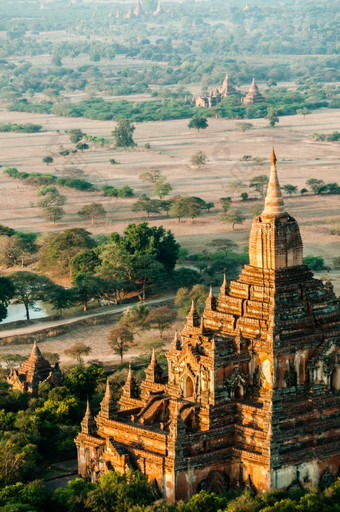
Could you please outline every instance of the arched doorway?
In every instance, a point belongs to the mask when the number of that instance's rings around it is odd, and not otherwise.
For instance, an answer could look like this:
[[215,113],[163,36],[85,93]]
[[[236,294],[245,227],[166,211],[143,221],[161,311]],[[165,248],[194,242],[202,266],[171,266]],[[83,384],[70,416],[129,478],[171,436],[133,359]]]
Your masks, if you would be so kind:
[[194,393],[194,387],[192,379],[188,376],[187,376],[184,383],[184,397],[187,398],[192,398]]
[[330,380],[332,389],[338,391],[340,390],[340,367],[336,367],[333,371],[331,375],[331,379]]
[[244,395],[243,385],[242,387],[240,384],[236,387],[235,392],[235,398],[238,399],[242,399]]

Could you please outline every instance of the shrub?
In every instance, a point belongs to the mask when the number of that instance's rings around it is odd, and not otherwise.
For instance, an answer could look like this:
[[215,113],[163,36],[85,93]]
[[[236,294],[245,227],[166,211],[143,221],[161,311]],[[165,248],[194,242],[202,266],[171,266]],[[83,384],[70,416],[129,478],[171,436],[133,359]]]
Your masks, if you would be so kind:
[[314,256],[310,255],[303,258],[303,263],[308,266],[311,270],[315,270],[316,271],[324,269],[324,259],[320,256]]

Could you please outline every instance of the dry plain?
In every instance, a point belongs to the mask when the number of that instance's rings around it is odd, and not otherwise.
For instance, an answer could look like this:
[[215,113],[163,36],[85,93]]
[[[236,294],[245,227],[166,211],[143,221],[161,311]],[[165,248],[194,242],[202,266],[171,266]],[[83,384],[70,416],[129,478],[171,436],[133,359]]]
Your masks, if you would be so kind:
[[[269,159],[273,141],[278,158],[278,168],[281,185],[292,184],[301,189],[309,178],[323,179],[327,183],[340,181],[340,164],[339,143],[315,142],[310,138],[313,133],[329,133],[339,129],[339,114],[337,110],[321,109],[304,118],[300,115],[281,117],[278,127],[269,128],[265,119],[252,120],[254,128],[242,134],[235,120],[209,119],[209,128],[199,132],[187,129],[188,120],[138,123],[134,136],[138,148],[129,151],[115,150],[112,146],[100,147],[90,146],[89,150],[66,157],[59,156],[60,149],[73,147],[65,130],[80,127],[85,133],[110,139],[115,122],[0,111],[0,123],[40,123],[44,131],[37,134],[0,133],[0,164],[1,210],[0,223],[22,231],[46,232],[57,231],[76,226],[85,228],[94,234],[122,232],[128,223],[148,220],[153,225],[161,225],[172,230],[181,245],[193,252],[202,251],[212,239],[226,237],[244,246],[247,242],[251,220],[250,208],[253,202],[242,202],[235,198],[235,207],[242,209],[249,219],[232,231],[218,220],[220,211],[219,198],[231,195],[227,185],[236,180],[247,181],[253,176],[269,173]],[[20,171],[35,172],[48,172],[61,176],[83,172],[80,176],[95,184],[99,190],[104,183],[116,186],[130,185],[137,194],[151,192],[139,178],[140,173],[153,169],[159,169],[173,187],[172,194],[193,195],[215,202],[215,208],[192,223],[188,220],[178,221],[162,216],[145,217],[130,211],[134,199],[105,198],[100,191],[88,193],[63,189],[61,193],[66,194],[65,217],[55,226],[44,221],[38,208],[33,207],[37,200],[36,190],[1,173],[7,167],[17,167]],[[340,195],[285,197],[287,209],[299,222],[304,245],[304,253],[323,256],[327,265],[332,268],[333,258],[340,255],[340,238],[330,234],[330,219],[340,221]],[[109,357],[103,344],[110,326],[80,328],[76,336],[94,347],[90,358]],[[105,220],[96,222],[94,226],[79,219],[76,213],[84,204],[100,201],[108,212]],[[75,338],[73,333],[44,343],[44,349],[48,351],[62,350]],[[208,155],[208,163],[200,169],[192,169],[189,158],[199,149]],[[255,165],[241,160],[244,155],[265,158],[263,165]],[[340,271],[331,270],[331,277],[338,295],[340,294]],[[41,161],[46,154],[54,157],[54,163],[48,166]],[[30,349],[26,346],[17,346],[15,351],[25,353]],[[114,166],[108,162],[113,158],[120,163]],[[151,151],[143,148],[145,143],[151,144]]]

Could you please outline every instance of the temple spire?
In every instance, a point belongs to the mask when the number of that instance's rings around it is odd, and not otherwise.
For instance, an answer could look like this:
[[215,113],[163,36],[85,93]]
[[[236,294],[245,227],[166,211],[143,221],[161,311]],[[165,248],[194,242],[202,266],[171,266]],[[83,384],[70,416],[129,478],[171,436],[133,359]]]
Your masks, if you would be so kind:
[[261,216],[268,217],[282,217],[285,213],[284,204],[280,186],[278,179],[277,172],[276,164],[277,160],[274,148],[274,146],[272,150],[271,161],[271,169],[268,187],[266,196],[265,201],[265,207],[263,212]]
[[224,276],[222,285],[220,289],[222,294],[227,295],[228,291],[228,285],[227,278],[226,269],[224,269]]

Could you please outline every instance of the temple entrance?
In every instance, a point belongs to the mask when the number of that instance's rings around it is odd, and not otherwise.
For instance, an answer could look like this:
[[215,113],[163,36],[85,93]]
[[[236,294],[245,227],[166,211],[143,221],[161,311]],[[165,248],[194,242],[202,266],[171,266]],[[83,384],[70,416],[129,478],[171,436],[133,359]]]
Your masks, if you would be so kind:
[[188,376],[185,380],[184,385],[184,397],[187,398],[192,398],[194,393],[194,387],[192,379]]
[[236,399],[240,399],[243,398],[244,394],[243,387],[240,385],[238,385],[235,390],[235,397]]
[[331,388],[334,390],[339,391],[340,389],[340,367],[338,367],[334,369],[331,375]]

